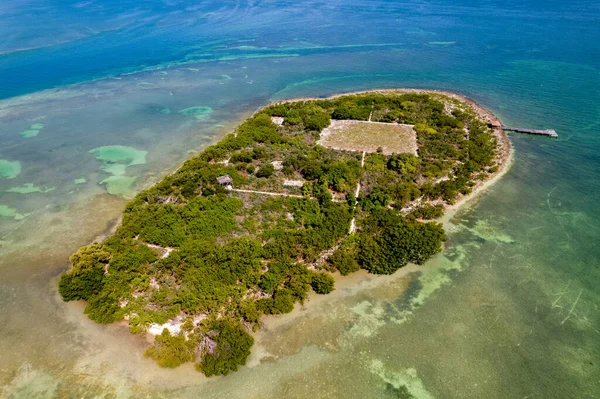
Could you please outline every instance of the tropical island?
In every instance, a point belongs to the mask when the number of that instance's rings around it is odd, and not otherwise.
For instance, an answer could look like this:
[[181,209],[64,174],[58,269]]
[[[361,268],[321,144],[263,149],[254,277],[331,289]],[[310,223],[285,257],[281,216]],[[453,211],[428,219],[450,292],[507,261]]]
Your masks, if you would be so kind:
[[254,341],[250,332],[260,327],[262,316],[292,312],[295,303],[306,301],[310,291],[324,295],[335,289],[334,274],[347,275],[360,269],[377,274],[391,274],[409,263],[421,264],[441,250],[446,233],[437,221],[448,207],[459,202],[502,171],[509,158],[509,143],[494,116],[468,99],[452,93],[417,90],[381,90],[316,99],[289,100],[265,106],[219,142],[184,163],[176,172],[139,194],[126,207],[121,224],[107,240],[81,248],[69,259],[73,267],[61,276],[58,289],[65,301],[86,300],[86,316],[99,323],[126,322],[133,334],[154,334],[154,342],[145,353],[164,367],[175,367],[186,362],[195,362],[197,370],[209,376],[224,375],[245,364]]

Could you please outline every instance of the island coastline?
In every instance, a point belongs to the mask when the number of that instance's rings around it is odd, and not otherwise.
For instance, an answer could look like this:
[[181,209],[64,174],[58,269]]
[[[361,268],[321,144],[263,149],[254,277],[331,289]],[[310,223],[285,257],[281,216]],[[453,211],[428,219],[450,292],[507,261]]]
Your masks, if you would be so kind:
[[[346,96],[369,94],[404,94],[408,93],[445,96],[458,101],[469,106],[477,115],[477,117],[486,122],[492,128],[496,142],[497,157],[496,164],[498,166],[494,172],[489,174],[486,179],[476,182],[469,193],[465,195],[461,195],[451,204],[444,204],[444,211],[441,217],[434,220],[446,225],[453,215],[466,203],[479,196],[496,182],[508,171],[512,162],[513,151],[510,142],[502,129],[499,120],[490,112],[472,100],[459,94],[443,91],[416,89],[380,89],[356,92],[336,94],[327,98],[302,98],[285,100],[272,103],[264,107],[259,108],[254,115],[256,115],[269,108],[281,104],[286,104],[310,101],[320,101],[334,99]],[[403,276],[414,272],[414,265],[409,263],[410,267],[406,267],[401,271],[399,270],[395,271],[396,276]],[[106,236],[112,235],[118,226],[114,226]],[[185,165],[181,165],[174,173],[180,170]],[[336,273],[335,280],[341,278]],[[101,242],[108,237],[101,237]],[[123,324],[128,324],[124,320]],[[174,332],[178,333],[178,328]]]

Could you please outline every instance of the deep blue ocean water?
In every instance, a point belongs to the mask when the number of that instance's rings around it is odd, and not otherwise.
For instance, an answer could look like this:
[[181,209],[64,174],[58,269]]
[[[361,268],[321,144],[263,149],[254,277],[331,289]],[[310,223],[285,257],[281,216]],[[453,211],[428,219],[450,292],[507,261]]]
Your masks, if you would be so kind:
[[[403,397],[406,392],[421,398],[592,398],[600,396],[600,289],[596,284],[600,277],[600,3],[592,1],[403,1],[84,1],[13,0],[0,2],[0,324],[0,392],[8,397],[84,397],[103,392],[122,396],[191,397]],[[446,250],[419,273],[392,281],[367,278],[341,287],[329,302],[311,301],[299,314],[270,322],[259,336],[250,366],[226,378],[207,380],[189,368],[162,370],[141,356],[145,342],[118,326],[98,326],[86,320],[78,304],[64,305],[56,295],[56,276],[68,267],[68,254],[111,227],[129,197],[229,131],[250,112],[273,100],[386,87],[412,87],[451,90],[467,95],[496,113],[507,126],[557,129],[559,139],[511,135],[515,153],[514,166],[500,182],[455,217]],[[109,176],[89,150],[115,144],[147,152],[144,163],[126,167],[127,182],[115,189],[101,183]],[[194,107],[210,107],[213,112],[197,117],[179,111]],[[39,192],[18,193],[29,183]],[[38,135],[26,137],[20,133],[34,129]]]

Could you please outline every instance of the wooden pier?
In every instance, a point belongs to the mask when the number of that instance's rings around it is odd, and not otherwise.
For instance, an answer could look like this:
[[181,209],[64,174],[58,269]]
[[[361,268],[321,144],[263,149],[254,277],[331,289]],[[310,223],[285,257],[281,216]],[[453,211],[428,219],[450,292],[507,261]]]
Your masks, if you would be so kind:
[[551,129],[540,130],[532,129],[512,128],[502,127],[503,130],[513,132],[523,133],[527,134],[542,135],[552,137],[558,137],[558,135],[556,131]]

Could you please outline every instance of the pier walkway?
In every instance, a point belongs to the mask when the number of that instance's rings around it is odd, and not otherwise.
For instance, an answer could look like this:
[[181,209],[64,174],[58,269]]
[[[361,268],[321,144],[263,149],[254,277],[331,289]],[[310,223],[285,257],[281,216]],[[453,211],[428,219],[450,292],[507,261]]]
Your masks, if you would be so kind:
[[502,127],[503,130],[506,131],[521,133],[538,135],[542,135],[552,137],[558,137],[558,135],[556,131],[551,129],[539,130],[534,129],[512,128]]

